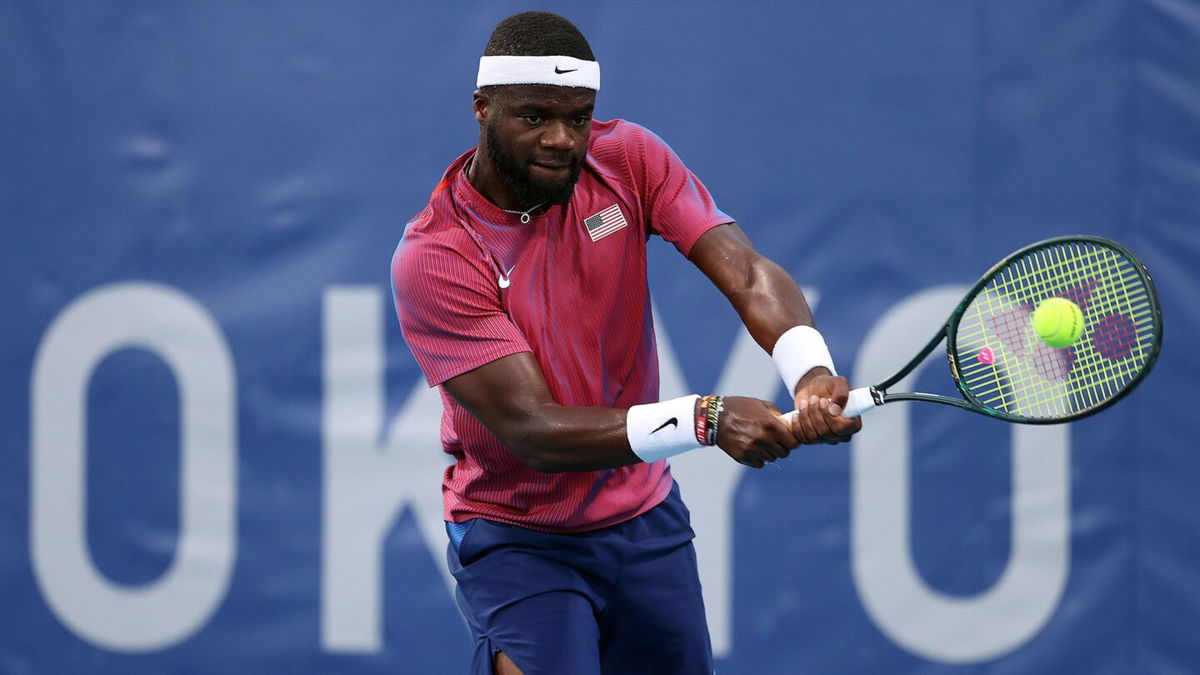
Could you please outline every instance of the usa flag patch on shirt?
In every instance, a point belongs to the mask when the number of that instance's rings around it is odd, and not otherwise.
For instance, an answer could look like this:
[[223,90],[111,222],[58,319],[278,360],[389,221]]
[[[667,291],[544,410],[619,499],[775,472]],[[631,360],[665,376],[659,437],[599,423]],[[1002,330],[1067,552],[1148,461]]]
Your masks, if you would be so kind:
[[583,221],[591,239],[594,242],[618,230],[627,227],[627,223],[618,205],[613,205],[587,218]]

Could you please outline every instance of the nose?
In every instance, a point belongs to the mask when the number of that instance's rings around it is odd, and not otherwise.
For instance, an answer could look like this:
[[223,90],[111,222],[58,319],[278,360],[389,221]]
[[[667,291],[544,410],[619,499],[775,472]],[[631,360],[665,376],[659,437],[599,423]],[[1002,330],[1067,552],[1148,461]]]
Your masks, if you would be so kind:
[[559,151],[568,151],[574,148],[575,141],[574,136],[566,123],[561,120],[553,120],[546,125],[540,139],[540,143],[542,147]]

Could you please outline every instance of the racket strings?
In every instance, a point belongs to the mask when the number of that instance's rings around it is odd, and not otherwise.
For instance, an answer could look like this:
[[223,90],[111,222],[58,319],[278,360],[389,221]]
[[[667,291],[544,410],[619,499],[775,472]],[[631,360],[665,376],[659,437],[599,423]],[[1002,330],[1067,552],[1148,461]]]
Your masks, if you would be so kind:
[[[962,314],[956,335],[960,381],[978,402],[995,410],[1032,419],[1064,417],[1097,406],[1117,395],[1134,380],[1152,356],[1155,334],[1154,306],[1137,263],[1117,251],[1097,243],[1075,241],[1036,249],[1012,261],[996,272]],[[1041,341],[1032,330],[1030,314],[1038,302],[1058,294],[1083,306],[1085,329],[1079,341],[1066,349],[1053,349]],[[1103,351],[1096,343],[1097,338],[1106,340]],[[989,358],[980,358],[986,348]]]
[[[1075,344],[1067,355],[1070,360],[1067,365],[1076,377],[1064,389],[1061,385],[1034,389],[1034,399],[1023,402],[1035,410],[1026,412],[1045,412],[1053,415],[1082,409],[1103,401],[1119,392],[1118,381],[1136,372],[1127,361],[1107,364],[1096,356],[1097,349],[1088,350],[1086,341]],[[1075,255],[1065,260],[1070,282],[1078,282],[1089,276],[1094,277],[1087,281],[1089,294],[1086,298],[1080,297],[1081,304],[1090,305],[1089,314],[1110,312],[1119,308],[1119,298],[1114,294],[1094,293],[1097,281],[1114,289],[1118,287],[1113,278],[1114,265],[1095,264],[1099,262],[1112,262],[1115,258],[1100,259],[1099,254],[1088,257],[1079,255],[1079,247],[1075,246]],[[1032,289],[1047,298],[1055,289],[1044,278]],[[1052,351],[1034,343],[1032,353],[1044,359],[1047,353],[1062,356],[1062,352]],[[1090,355],[1091,362],[1078,358],[1075,354]],[[1031,261],[1023,261],[1022,268],[1029,268]],[[1058,409],[1045,410],[1048,405]]]
[[[1079,368],[1078,378],[1091,386],[1083,391],[1091,396],[1087,402],[1093,405],[1114,396],[1136,375],[1145,359],[1145,340],[1137,339],[1137,332],[1128,352],[1133,358],[1122,357],[1118,359],[1106,358],[1094,343],[1095,332],[1091,331],[1088,336],[1091,349],[1081,350],[1076,358]],[[1136,278],[1136,270],[1126,268],[1116,275],[1117,264],[1102,268],[1104,282],[1113,289],[1113,293],[1101,296],[1094,317],[1099,317],[1094,323],[1098,324],[1111,316],[1128,316],[1137,325],[1139,318],[1150,319],[1152,314],[1152,306],[1146,298],[1145,289],[1138,278],[1137,286],[1142,292],[1134,297],[1129,292],[1130,273]]]
[[[1101,400],[1103,396],[1115,393],[1113,382],[1120,378],[1121,372],[1128,373],[1130,366],[1126,363],[1124,369],[1112,368],[1101,378],[1094,377],[1079,379],[1086,384],[1093,384],[1108,390],[1099,395],[1085,387],[1074,386],[1071,391],[1076,398],[1085,397],[1087,401],[1078,401],[1071,407],[1076,408]],[[1023,260],[1015,267],[1020,274],[1011,274],[1001,288],[1011,294],[1020,282],[1028,283],[1032,278],[1036,283],[1030,285],[1031,290],[1043,296],[1049,296],[1052,291],[1059,290],[1059,295],[1066,295],[1061,290],[1052,287],[1059,284],[1048,282],[1048,278],[1035,279],[1029,275],[1031,261]],[[1090,261],[1077,255],[1065,260],[1053,260],[1054,253],[1049,251],[1048,256],[1055,266],[1063,267],[1069,273],[1068,280],[1078,281],[1092,273],[1105,270],[1095,264],[1098,260],[1094,255]],[[1041,396],[1024,402],[1035,407],[1046,407],[1042,404],[1061,402],[1064,398],[1062,386],[1040,388]],[[1059,353],[1049,351],[1036,343],[1032,343],[1025,346],[1033,356],[1033,360],[1044,380],[1049,369],[1045,363],[1048,354],[1056,355]],[[1116,296],[1101,296],[1094,298],[1078,298],[1085,304],[1090,300],[1095,305],[1100,305],[1102,310],[1115,308]],[[1105,281],[1112,283],[1112,266],[1108,266],[1108,275],[1094,275],[1108,277]],[[1065,407],[1061,405],[1054,411],[1044,411],[1052,414],[1064,412]],[[1018,392],[1027,391],[1029,386],[1017,386]],[[1010,321],[1016,312],[1011,311],[1006,314]],[[1096,279],[1089,281],[1089,290],[1095,285]],[[1103,363],[1095,359],[1093,350],[1093,359],[1098,365]],[[1084,345],[1080,345],[1079,351],[1083,353]],[[1061,277],[1064,270],[1058,270]],[[1020,382],[1017,384],[1028,384],[1028,382]]]

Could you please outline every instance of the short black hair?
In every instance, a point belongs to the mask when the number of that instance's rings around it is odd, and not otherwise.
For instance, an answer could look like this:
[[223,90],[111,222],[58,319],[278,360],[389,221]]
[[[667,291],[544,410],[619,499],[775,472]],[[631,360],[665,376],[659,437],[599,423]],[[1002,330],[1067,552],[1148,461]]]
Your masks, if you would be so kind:
[[491,35],[484,51],[484,56],[567,56],[590,61],[596,60],[589,44],[577,27],[564,17],[550,12],[530,11],[510,16],[499,23]]

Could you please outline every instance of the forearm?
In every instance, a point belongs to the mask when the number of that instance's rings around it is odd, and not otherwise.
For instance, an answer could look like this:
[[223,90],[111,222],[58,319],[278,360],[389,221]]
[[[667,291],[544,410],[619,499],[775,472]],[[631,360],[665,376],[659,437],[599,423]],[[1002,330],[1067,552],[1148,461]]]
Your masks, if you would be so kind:
[[762,256],[758,256],[745,264],[744,277],[741,284],[731,285],[727,298],[756,342],[767,352],[771,353],[778,338],[787,330],[798,325],[814,326],[813,316],[802,291],[792,278],[776,263]]
[[788,273],[777,264],[758,253],[743,232],[735,224],[711,229],[699,239],[689,257],[721,291],[729,301],[756,342],[775,359],[785,382],[795,391],[798,380],[809,374],[833,374],[832,362],[820,334],[802,327],[812,327],[814,323],[812,314],[802,291]]
[[442,385],[455,400],[497,437],[508,450],[530,467],[542,472],[591,471],[609,469],[662,458],[664,449],[677,448],[681,451],[695,448],[695,396],[636,406],[632,409],[561,405],[551,394],[532,353],[520,352],[496,360],[446,381]]
[[813,326],[813,316],[801,289],[782,267],[757,252],[744,232],[734,223],[710,229],[694,245],[689,257],[727,298],[756,342],[770,354],[778,338],[787,330],[798,325]]
[[822,337],[813,329],[812,315],[801,290],[781,267],[760,255],[754,254],[743,259],[743,278],[741,284],[728,284],[723,290],[753,337],[772,357],[795,402],[798,413],[792,422],[798,439],[805,443],[837,443],[847,441],[861,426],[860,420],[839,418],[849,392],[847,380],[830,376],[835,374],[831,357]]
[[640,462],[655,462],[677,454],[716,444],[718,429],[725,398],[718,396],[701,397],[693,394],[663,401],[636,405],[628,409],[617,409],[586,407],[566,407],[551,403],[530,407],[527,414],[502,420],[495,426],[497,435],[504,439],[508,448],[532,468],[545,472],[602,470]]
[[571,407],[554,404],[543,404],[516,419],[509,418],[496,432],[502,443],[527,465],[538,471],[549,473],[575,471],[593,471],[619,467],[637,463],[641,461],[630,447],[626,430],[627,409],[592,407]]
[[[759,469],[767,462],[786,456],[797,440],[777,408],[768,402],[750,398],[690,395],[668,400],[634,406],[628,409],[544,407],[537,416],[529,417],[530,426],[514,434],[510,449],[532,468],[543,472],[590,471],[612,468],[641,461],[650,462],[715,445],[739,463]],[[578,424],[601,424],[594,434]]]
[[[814,326],[813,316],[802,291],[780,266],[763,256],[751,266],[756,277],[743,293],[734,295],[730,300],[753,338],[769,354],[776,355],[776,346],[782,344],[779,337],[796,326]],[[799,376],[798,387],[802,379],[818,375],[832,375],[831,369],[810,363],[813,367],[805,372],[792,375],[793,380]],[[787,369],[781,365],[781,372]]]
[[466,410],[492,432],[509,451],[527,465],[540,472],[598,471],[661,459],[716,444],[735,461],[756,468],[785,455],[797,440],[771,403],[742,397],[702,397],[691,395],[624,408],[562,406],[553,399],[530,352],[508,355],[444,382],[442,386]]

